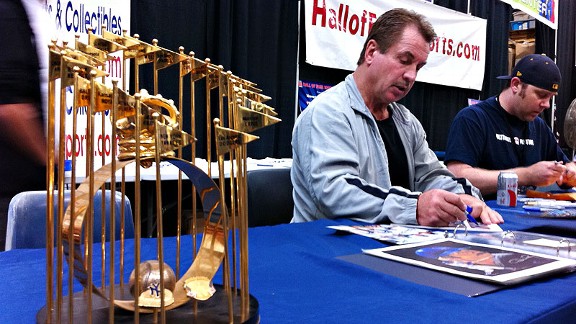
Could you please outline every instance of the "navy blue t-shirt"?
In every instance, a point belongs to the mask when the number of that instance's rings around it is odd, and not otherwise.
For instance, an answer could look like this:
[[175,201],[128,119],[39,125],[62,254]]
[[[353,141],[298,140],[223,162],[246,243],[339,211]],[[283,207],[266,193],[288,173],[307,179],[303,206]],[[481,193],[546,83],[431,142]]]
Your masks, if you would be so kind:
[[557,143],[556,139],[550,129],[540,117],[531,122],[523,121],[505,111],[494,96],[477,104],[463,109],[458,113],[453,121],[449,132],[446,150],[445,163],[452,161],[459,161],[472,166],[492,170],[500,170],[523,166],[529,166],[540,161],[570,161],[562,151]]

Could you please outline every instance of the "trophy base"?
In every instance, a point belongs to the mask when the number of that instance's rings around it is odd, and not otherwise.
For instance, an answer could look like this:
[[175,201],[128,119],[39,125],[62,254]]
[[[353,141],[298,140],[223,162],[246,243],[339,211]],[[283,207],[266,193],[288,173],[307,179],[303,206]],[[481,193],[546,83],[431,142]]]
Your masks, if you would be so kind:
[[[36,315],[36,323],[62,323],[85,322],[90,312],[92,315],[92,323],[134,323],[134,313],[115,306],[113,312],[113,319],[110,321],[110,303],[105,299],[96,295],[92,295],[92,306],[90,310],[86,293],[82,291],[73,295],[73,309],[70,313],[69,296],[64,296],[59,317],[56,309],[49,314],[45,305]],[[222,286],[215,284],[216,292],[212,297],[205,301],[197,301],[192,299],[184,305],[165,312],[166,323],[230,323],[228,303],[228,297]],[[232,323],[238,323],[255,324],[260,322],[258,301],[251,294],[247,314],[243,315],[241,311],[241,296],[232,295],[233,315]],[[139,313],[139,323],[156,323],[162,320],[159,308],[155,313]],[[133,298],[128,289],[127,285],[116,285],[115,289],[117,297],[124,299]],[[51,320],[47,317],[51,316]]]

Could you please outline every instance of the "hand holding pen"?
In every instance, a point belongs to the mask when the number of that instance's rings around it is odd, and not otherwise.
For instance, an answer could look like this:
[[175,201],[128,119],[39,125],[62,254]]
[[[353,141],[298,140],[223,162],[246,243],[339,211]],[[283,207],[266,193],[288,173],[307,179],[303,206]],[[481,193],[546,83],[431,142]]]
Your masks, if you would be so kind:
[[473,208],[471,206],[467,205],[466,208],[465,213],[468,221],[475,224],[475,225],[479,225],[475,218],[471,215]]

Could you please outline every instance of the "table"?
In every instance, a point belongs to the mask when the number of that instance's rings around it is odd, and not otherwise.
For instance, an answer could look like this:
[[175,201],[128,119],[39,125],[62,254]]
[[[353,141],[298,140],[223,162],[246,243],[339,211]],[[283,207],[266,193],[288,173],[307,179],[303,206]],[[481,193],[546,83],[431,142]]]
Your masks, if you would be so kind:
[[[246,163],[247,171],[268,168],[290,168],[292,164],[292,158],[265,158],[261,159],[247,158]],[[171,180],[178,180],[180,170],[169,162],[163,160],[160,164],[160,175],[162,181]],[[156,181],[156,173],[155,162],[152,162],[152,166],[148,168],[140,168],[140,177],[141,181]],[[125,168],[125,182],[134,182],[136,178],[136,163],[130,163]],[[210,176],[214,179],[219,179],[219,171],[218,162],[210,162]],[[206,159],[200,158],[195,158],[195,165],[201,169],[208,174],[208,163]],[[225,160],[223,168],[225,178],[229,178],[232,166],[229,160]],[[119,182],[121,180],[122,170],[116,171],[116,181]],[[182,173],[182,179],[188,179],[186,175]],[[82,177],[78,177],[77,182],[85,179]]]
[[[361,253],[361,249],[383,247],[383,243],[358,235],[337,233],[326,225],[353,224],[350,220],[322,220],[316,222],[249,228],[250,293],[259,300],[262,323],[360,323],[383,322],[398,323],[431,322],[454,323],[528,323],[573,322],[576,311],[576,274],[560,275],[508,288],[485,295],[473,298],[422,285],[416,284],[342,260],[337,257]],[[0,277],[3,283],[0,298],[0,322],[34,323],[37,311],[45,305],[45,250],[14,250],[0,253]],[[153,259],[155,254],[155,239],[142,239],[142,260]],[[166,261],[172,265],[175,259],[175,237],[164,238]],[[519,219],[501,226],[505,229],[527,227]],[[189,253],[183,253],[182,263],[185,269],[190,262]],[[186,235],[182,240],[183,247],[190,246],[192,240]],[[217,273],[215,283],[221,283],[221,274]],[[509,220],[514,212],[506,212],[504,216]],[[133,258],[129,255],[125,264],[132,264]],[[127,249],[132,250],[133,242],[127,241]],[[75,291],[81,290],[80,284],[75,283]],[[100,278],[97,269],[93,278]]]
[[487,201],[487,205],[500,213],[504,217],[505,223],[501,227],[506,230],[517,230],[534,232],[538,233],[555,235],[572,237],[576,237],[576,219],[548,218],[534,216],[534,213],[527,213],[522,207],[523,203],[518,203],[516,207],[512,207],[498,206],[495,200]]

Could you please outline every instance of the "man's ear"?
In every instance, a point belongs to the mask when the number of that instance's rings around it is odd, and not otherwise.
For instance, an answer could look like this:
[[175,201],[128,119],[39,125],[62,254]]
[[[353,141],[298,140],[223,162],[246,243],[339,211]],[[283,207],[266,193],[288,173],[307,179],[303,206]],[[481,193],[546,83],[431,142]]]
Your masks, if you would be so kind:
[[366,49],[364,55],[364,59],[367,64],[371,64],[372,61],[375,53],[378,51],[378,46],[377,42],[373,39],[372,39],[366,43]]
[[510,87],[513,91],[513,93],[516,93],[520,91],[522,81],[517,77],[513,77],[510,81]]

